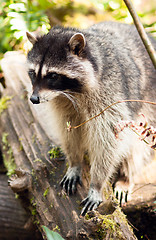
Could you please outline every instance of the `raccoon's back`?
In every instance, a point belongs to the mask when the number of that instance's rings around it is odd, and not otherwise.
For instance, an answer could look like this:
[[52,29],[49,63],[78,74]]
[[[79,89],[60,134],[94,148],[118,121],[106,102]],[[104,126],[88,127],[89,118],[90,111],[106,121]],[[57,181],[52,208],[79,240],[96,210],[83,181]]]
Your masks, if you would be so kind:
[[[96,24],[89,28],[89,32],[95,36],[96,34],[96,41],[99,41],[101,50],[101,57],[102,55],[107,59],[108,54],[105,55],[105,51],[102,51],[105,49],[107,54],[107,49],[111,51],[111,54],[115,56],[119,60],[123,58],[125,62],[125,65],[128,60],[132,61],[130,62],[135,62],[136,66],[135,67],[141,72],[143,69],[152,71],[153,74],[156,73],[150,58],[141,39],[135,26],[127,24],[115,22],[103,22]],[[148,35],[154,48],[155,48],[156,51],[156,40],[149,35]],[[129,65],[129,68],[131,68],[131,65]]]
[[[150,100],[154,100],[156,84],[155,75],[156,77],[156,71],[141,39],[134,25],[130,25],[121,23],[113,22],[102,22],[91,27],[87,30],[90,34],[90,41],[92,45],[96,40],[96,50],[91,50],[96,60],[97,58],[98,65],[102,65],[100,69],[101,70],[100,74],[101,80],[105,86],[105,90],[108,95],[108,91],[114,90],[116,101],[120,93],[119,98],[121,97],[125,99],[135,98],[136,99],[144,99],[145,96]],[[153,44],[156,50],[156,41],[150,37]],[[109,88],[112,86],[112,89]]]

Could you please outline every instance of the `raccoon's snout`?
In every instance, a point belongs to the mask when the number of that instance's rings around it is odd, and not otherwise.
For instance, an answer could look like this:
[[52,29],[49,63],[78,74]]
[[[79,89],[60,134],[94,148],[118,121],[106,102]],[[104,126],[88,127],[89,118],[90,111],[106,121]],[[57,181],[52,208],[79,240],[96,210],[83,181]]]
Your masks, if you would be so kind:
[[34,94],[32,94],[30,98],[30,101],[34,104],[39,104],[40,103],[40,99],[38,95]]

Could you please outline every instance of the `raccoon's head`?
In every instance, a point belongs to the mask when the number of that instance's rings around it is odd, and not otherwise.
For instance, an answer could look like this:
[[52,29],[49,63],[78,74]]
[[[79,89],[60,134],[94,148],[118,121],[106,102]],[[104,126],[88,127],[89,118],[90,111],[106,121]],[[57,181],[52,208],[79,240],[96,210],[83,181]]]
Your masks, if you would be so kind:
[[86,40],[83,34],[76,31],[72,29],[56,28],[52,29],[48,34],[41,37],[36,38],[28,32],[27,36],[29,40],[33,45],[32,50],[28,54],[28,73],[32,83],[33,88],[33,92],[30,100],[35,104],[42,102],[51,100],[61,94],[66,95],[76,93],[82,93],[87,86],[89,82],[92,82],[94,77],[94,69],[91,63],[87,57],[88,55],[88,49],[87,45]]

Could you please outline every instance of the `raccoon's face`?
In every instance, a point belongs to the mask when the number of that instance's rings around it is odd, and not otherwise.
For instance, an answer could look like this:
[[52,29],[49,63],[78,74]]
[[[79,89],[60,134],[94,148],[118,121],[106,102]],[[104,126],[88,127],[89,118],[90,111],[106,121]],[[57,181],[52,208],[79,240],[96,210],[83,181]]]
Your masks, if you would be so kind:
[[33,37],[30,33],[26,33],[29,40],[33,45],[32,50],[28,54],[28,73],[32,83],[33,89],[33,93],[30,99],[34,104],[38,104],[38,103],[51,100],[61,94],[82,93],[84,88],[86,84],[86,80],[88,75],[93,69],[90,63],[86,57],[86,41],[84,35],[81,33],[76,33],[69,30],[68,31],[61,28],[56,28],[51,30],[48,34],[38,38]]

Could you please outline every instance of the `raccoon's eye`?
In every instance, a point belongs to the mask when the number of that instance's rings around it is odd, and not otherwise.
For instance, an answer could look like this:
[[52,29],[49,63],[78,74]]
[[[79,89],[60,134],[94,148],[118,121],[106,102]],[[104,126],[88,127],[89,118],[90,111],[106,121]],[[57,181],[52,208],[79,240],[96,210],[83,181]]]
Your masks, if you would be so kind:
[[28,74],[32,82],[33,83],[34,83],[36,76],[36,74],[34,70],[32,69],[31,68],[28,72]]
[[54,84],[54,81],[55,83],[58,79],[58,74],[56,73],[48,73],[44,78],[49,86],[49,87]]
[[54,73],[50,73],[50,71],[45,77],[46,79],[51,80],[56,80],[58,76],[58,74],[53,72]]
[[44,82],[46,86],[47,87],[51,89],[55,88],[55,87],[58,82],[59,78],[59,74],[58,74],[54,72],[49,72],[44,78],[45,82]]

